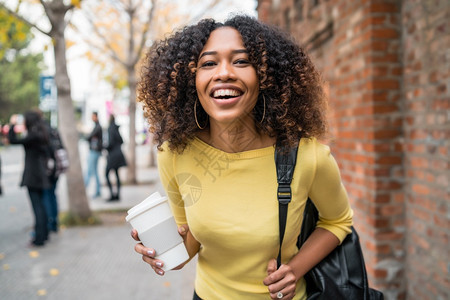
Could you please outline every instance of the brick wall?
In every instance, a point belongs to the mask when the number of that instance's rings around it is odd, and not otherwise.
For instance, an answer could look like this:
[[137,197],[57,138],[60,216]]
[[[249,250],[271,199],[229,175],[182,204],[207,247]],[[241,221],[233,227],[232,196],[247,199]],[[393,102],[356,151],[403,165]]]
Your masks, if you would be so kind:
[[331,146],[338,163],[355,212],[355,223],[360,235],[371,285],[383,290],[387,299],[449,299],[448,235],[449,229],[449,162],[448,155],[450,130],[449,117],[449,62],[450,58],[449,21],[449,1],[377,0],[354,1],[338,0],[260,0],[258,10],[260,19],[288,30],[306,47],[324,77],[330,100],[330,122],[332,130]]
[[450,200],[449,193],[450,101],[450,2],[443,0],[438,1],[404,1],[402,8],[403,63],[404,67],[403,84],[405,115],[404,123],[405,155],[405,193],[407,224],[406,250],[407,254],[406,269],[408,295],[414,295],[415,299],[450,299],[450,283],[449,272],[450,266],[449,219],[450,215],[449,206]]

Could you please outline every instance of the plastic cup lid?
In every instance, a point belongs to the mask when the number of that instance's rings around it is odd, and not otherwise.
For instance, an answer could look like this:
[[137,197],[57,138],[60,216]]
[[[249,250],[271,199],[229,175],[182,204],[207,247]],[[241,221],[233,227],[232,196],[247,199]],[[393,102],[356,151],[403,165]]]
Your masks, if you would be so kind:
[[128,222],[133,218],[152,207],[153,207],[167,200],[167,196],[161,196],[159,192],[155,192],[148,197],[140,203],[133,207],[127,211],[126,221]]

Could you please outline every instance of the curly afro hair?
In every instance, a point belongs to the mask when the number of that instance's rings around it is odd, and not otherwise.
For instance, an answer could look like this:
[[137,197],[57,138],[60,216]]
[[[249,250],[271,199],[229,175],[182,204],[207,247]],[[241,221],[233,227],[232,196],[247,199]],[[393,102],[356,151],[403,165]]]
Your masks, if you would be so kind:
[[[220,27],[226,26],[234,28],[241,34],[244,44],[249,54],[250,61],[255,68],[259,78],[260,94],[253,114],[259,130],[277,139],[277,144],[289,147],[295,145],[301,137],[321,137],[326,133],[325,99],[320,76],[310,59],[302,48],[289,36],[275,27],[264,24],[249,16],[237,15],[222,23],[209,19],[204,19],[197,24],[185,27],[171,36],[154,44],[146,55],[138,88],[138,101],[143,103],[145,114],[159,149],[164,142],[168,141],[170,149],[181,153],[195,136],[199,129],[196,124],[194,116],[194,106],[198,98],[195,83],[195,75],[198,58],[212,31]],[[199,109],[197,113],[199,124],[207,123],[207,116],[203,109]],[[263,106],[265,102],[265,114],[263,119]]]

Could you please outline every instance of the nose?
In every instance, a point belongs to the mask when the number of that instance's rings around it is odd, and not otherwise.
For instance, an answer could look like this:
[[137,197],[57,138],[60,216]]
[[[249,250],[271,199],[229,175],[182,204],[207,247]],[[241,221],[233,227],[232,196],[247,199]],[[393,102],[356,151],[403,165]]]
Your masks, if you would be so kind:
[[217,67],[216,71],[214,75],[214,80],[225,81],[236,78],[232,64],[227,61],[222,61]]

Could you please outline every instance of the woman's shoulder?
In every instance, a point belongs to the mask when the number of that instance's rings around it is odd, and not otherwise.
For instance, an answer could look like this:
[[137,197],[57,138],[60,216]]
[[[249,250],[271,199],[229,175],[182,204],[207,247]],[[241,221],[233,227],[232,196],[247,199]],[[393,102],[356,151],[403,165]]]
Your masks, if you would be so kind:
[[297,156],[299,160],[304,161],[316,163],[321,161],[325,159],[330,156],[331,152],[330,146],[326,144],[322,141],[320,141],[316,138],[312,137],[313,138],[301,138],[299,145],[298,156]]
[[165,141],[158,149],[157,153],[158,161],[163,160],[172,160],[174,156],[177,153],[170,149],[169,141]]
[[312,138],[302,138],[299,143],[299,149],[305,150],[308,151],[312,151],[317,152],[317,151],[321,152],[325,152],[330,151],[330,147],[323,141],[321,141],[314,137],[310,137]]

